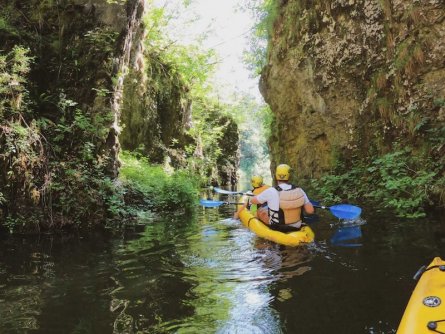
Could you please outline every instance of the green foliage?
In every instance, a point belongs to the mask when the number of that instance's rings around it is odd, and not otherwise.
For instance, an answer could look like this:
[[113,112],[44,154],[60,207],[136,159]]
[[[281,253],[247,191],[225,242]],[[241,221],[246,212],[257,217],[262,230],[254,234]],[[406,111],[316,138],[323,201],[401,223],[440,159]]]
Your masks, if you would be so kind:
[[374,159],[369,163],[365,161],[359,161],[350,169],[336,175],[328,175],[313,181],[313,185],[325,202],[338,203],[345,199],[354,202],[360,198],[370,201],[378,211],[386,209],[401,217],[413,218],[424,217],[426,213],[426,207],[431,203],[431,199],[434,194],[434,188],[441,182],[438,176],[441,166],[430,164],[425,165],[425,159],[421,156],[412,154],[411,150],[406,148],[397,150]]
[[126,0],[106,0],[108,4],[113,4],[124,5],[126,2]]
[[9,53],[0,55],[0,165],[3,172],[0,176],[1,193],[0,202],[9,214],[5,217],[6,227],[11,231],[40,229],[39,222],[48,227],[70,225],[74,223],[81,225],[92,225],[107,218],[122,216],[123,198],[104,172],[107,161],[99,156],[96,144],[105,140],[111,120],[109,116],[100,113],[90,114],[79,108],[77,102],[67,96],[63,91],[58,94],[42,95],[41,99],[51,106],[54,113],[50,116],[53,120],[57,114],[57,122],[38,114],[35,110],[35,105],[30,102],[27,77],[33,59],[29,55],[29,50],[20,46],[15,46]]
[[147,34],[146,43],[152,47],[157,49],[161,49],[163,45],[166,45],[164,36],[163,31],[166,27],[168,23],[168,19],[166,16],[165,7],[155,7],[153,6],[145,15],[143,19],[144,25],[146,26]]
[[199,97],[205,95],[209,92],[208,79],[214,71],[216,65],[210,60],[215,57],[213,50],[204,51],[198,46],[177,46],[169,49],[169,51],[166,55],[165,59],[177,65],[174,67],[181,75],[185,85],[191,88],[191,92],[195,97]]
[[144,22],[148,31],[146,40],[147,55],[154,54],[156,56],[148,60],[157,61],[157,56],[162,55],[162,62],[169,66],[168,71],[171,76],[179,75],[181,79],[181,83],[191,91],[191,95],[195,97],[204,97],[209,91],[208,80],[214,71],[216,63],[211,60],[215,58],[215,52],[212,50],[205,50],[201,45],[201,41],[197,41],[188,45],[182,45],[174,41],[168,36],[167,31],[169,22],[174,19],[173,14],[166,11],[165,7],[154,7],[148,11],[144,18]]
[[[220,182],[223,169],[235,169],[236,144],[232,146],[230,152],[224,150],[227,142],[239,135],[233,129],[234,121],[226,114],[229,106],[211,97],[214,88],[211,79],[217,64],[215,51],[203,48],[201,38],[186,45],[182,45],[176,41],[169,30],[175,30],[174,21],[178,20],[179,11],[189,4],[185,2],[182,7],[179,3],[177,8],[169,8],[167,4],[160,8],[153,7],[143,19],[148,31],[146,40],[147,72],[149,77],[160,68],[164,79],[152,83],[160,93],[170,91],[164,85],[175,84],[179,87],[183,87],[184,99],[191,99],[193,103],[190,126],[187,132],[188,141],[183,155],[191,173],[197,173],[202,184],[206,184],[211,181]],[[180,147],[182,143],[173,137],[171,146]],[[224,138],[227,132],[231,132],[232,138]],[[186,29],[182,25],[180,29]]]
[[[113,122],[109,99],[120,75],[114,72],[118,33],[97,22],[97,13],[82,11],[73,3],[45,0],[22,3],[10,2],[8,6],[0,5],[0,34],[8,38],[1,42],[0,61],[0,187],[1,219],[7,220],[9,230],[21,230],[34,224],[46,228],[58,228],[66,226],[90,226],[104,222],[104,217],[115,222],[132,212],[125,208],[124,200],[130,190],[119,187],[112,180],[108,137]],[[196,166],[202,174],[204,182],[218,173],[219,159],[226,158],[221,146],[226,130],[234,124],[222,111],[226,107],[208,98],[209,82],[215,63],[213,51],[204,51],[199,44],[181,46],[165,37],[164,24],[172,18],[161,9],[155,10],[151,7],[145,23],[149,28],[145,55],[159,66],[140,66],[148,72],[155,68],[170,77],[171,86],[176,86],[181,98],[193,98],[196,102],[193,109],[194,128],[190,132],[191,138],[185,136],[188,144],[194,140],[197,144],[190,144],[187,154],[180,153],[182,159],[190,161],[190,172],[178,171],[169,176],[159,167],[136,169],[124,165],[122,176],[129,174],[128,182],[147,196],[151,208],[158,210],[175,210],[179,207],[191,209],[196,196],[196,180],[192,175]],[[166,99],[171,92],[160,81],[149,83],[158,86],[158,100]],[[172,146],[179,146],[180,139],[171,138]],[[107,0],[108,3],[123,4],[123,0]],[[18,39],[28,47],[15,46]],[[163,143],[165,151],[172,149],[168,143]],[[203,156],[195,155],[201,151]],[[236,145],[232,145],[234,153]]]
[[436,98],[435,100],[434,98],[433,105],[439,107],[444,107],[445,105],[445,98]]
[[2,191],[2,203],[6,205],[15,199],[14,197],[20,194],[34,202],[39,200],[38,184],[34,178],[35,174],[39,173],[39,169],[44,159],[42,141],[42,137],[35,121],[29,120],[29,105],[28,90],[26,86],[26,77],[29,71],[32,59],[29,55],[29,50],[17,45],[8,53],[0,56],[0,171],[0,187]]
[[198,182],[197,178],[184,170],[180,170],[169,173],[162,166],[149,164],[147,159],[124,151],[120,157],[123,164],[120,171],[122,180],[143,193],[149,208],[156,211],[187,212],[192,211],[195,205],[198,194]]
[[91,49],[90,50],[96,53],[95,54],[109,53],[114,52],[115,42],[119,34],[115,31],[111,30],[111,28],[96,28],[85,33],[84,37]]
[[4,224],[9,233],[13,233],[14,231],[18,229],[18,226],[23,226],[24,222],[24,221],[21,216],[16,218],[14,217],[7,217]]
[[7,14],[5,11],[4,13],[0,13],[0,32],[3,31],[4,31],[14,36],[18,36],[18,31],[15,27],[11,26],[5,14]]
[[367,170],[372,180],[376,182],[378,188],[369,194],[369,197],[376,202],[382,200],[383,207],[394,209],[398,216],[413,218],[421,217],[425,215],[424,205],[428,204],[430,192],[436,173],[436,171],[416,170],[421,163],[420,158],[410,155],[413,153],[408,149],[402,150],[387,154],[380,158],[373,161],[372,165]]
[[193,127],[189,130],[189,134],[197,140],[186,147],[186,151],[189,157],[188,164],[191,171],[196,170],[200,178],[200,182],[205,184],[209,178],[216,180],[218,179],[216,166],[216,162],[221,154],[221,149],[218,143],[222,137],[226,124],[221,125],[217,124],[217,119],[219,111],[218,107],[211,104],[211,102],[205,99],[195,100],[193,115],[194,122]]
[[260,174],[265,178],[270,175],[269,164],[269,151],[267,141],[270,136],[272,118],[272,114],[268,105],[262,104],[256,101],[253,97],[247,96],[242,96],[229,107],[228,112],[238,121],[240,132],[240,162],[241,178],[245,178],[249,179],[252,174]]
[[50,218],[57,225],[74,225],[78,227],[88,228],[104,222],[108,219],[110,222],[119,220],[126,214],[122,192],[115,185],[111,179],[103,173],[103,168],[97,164],[93,165],[87,161],[81,161],[80,156],[77,160],[55,163],[51,163],[49,167],[51,171],[51,179],[48,185],[46,200],[58,199],[52,203],[51,210],[52,214]]
[[267,45],[272,33],[273,28],[273,24],[278,12],[277,4],[277,0],[247,0],[244,9],[250,11],[256,22],[253,31],[253,37],[252,35],[249,51],[245,52],[244,59],[245,62],[249,68],[255,75],[259,75],[267,60]]
[[30,69],[30,63],[32,62],[33,58],[29,56],[29,49],[22,47],[24,46],[17,45],[7,54],[0,54],[0,120],[5,120],[14,115],[17,116],[19,112],[26,110],[26,104],[28,92],[25,86],[26,81],[26,77]]

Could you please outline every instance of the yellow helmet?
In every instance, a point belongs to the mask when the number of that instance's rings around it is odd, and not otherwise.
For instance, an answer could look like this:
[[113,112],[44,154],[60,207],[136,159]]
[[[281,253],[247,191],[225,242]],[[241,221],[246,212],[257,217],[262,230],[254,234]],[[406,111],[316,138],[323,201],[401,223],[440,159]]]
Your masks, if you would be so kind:
[[253,175],[251,179],[251,184],[254,188],[258,188],[262,186],[263,184],[263,177],[258,175]]
[[285,164],[281,164],[277,166],[275,176],[276,176],[276,180],[283,181],[288,181],[290,177],[291,168],[289,165]]

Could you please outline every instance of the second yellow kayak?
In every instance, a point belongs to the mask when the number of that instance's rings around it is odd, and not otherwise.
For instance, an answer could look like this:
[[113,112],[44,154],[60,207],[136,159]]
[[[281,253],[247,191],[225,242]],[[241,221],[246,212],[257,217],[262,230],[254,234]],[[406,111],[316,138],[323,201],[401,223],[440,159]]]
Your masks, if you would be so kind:
[[445,262],[440,257],[436,257],[428,266],[423,273],[413,292],[406,308],[397,332],[397,334],[402,334],[445,333]]

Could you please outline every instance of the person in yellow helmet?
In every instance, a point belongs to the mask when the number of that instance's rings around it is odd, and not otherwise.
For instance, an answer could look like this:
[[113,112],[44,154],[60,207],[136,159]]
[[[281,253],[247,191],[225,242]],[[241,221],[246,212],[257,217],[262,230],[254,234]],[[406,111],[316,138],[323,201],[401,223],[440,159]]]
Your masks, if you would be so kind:
[[[254,195],[258,195],[267,189],[271,187],[269,186],[264,184],[263,181],[263,177],[258,175],[254,175],[251,179],[251,184],[253,188],[251,191]],[[249,200],[247,200],[247,201],[241,208],[237,210],[234,215],[234,219],[238,219],[239,218],[239,214],[243,209],[247,207],[248,208],[254,213],[258,212],[257,210],[263,210],[265,209],[261,207],[257,209],[256,209],[257,205],[252,206]],[[268,205],[266,204],[265,203],[264,207]],[[267,208],[266,211],[267,213]]]
[[302,223],[301,216],[302,210],[308,214],[314,214],[314,208],[303,189],[289,183],[291,169],[289,165],[285,164],[281,164],[276,167],[275,178],[277,182],[277,187],[268,189],[257,196],[256,196],[251,199],[251,203],[258,204],[262,204],[267,202],[268,208],[267,216],[259,212],[258,214],[258,218],[272,227],[284,224],[298,228],[300,228]]

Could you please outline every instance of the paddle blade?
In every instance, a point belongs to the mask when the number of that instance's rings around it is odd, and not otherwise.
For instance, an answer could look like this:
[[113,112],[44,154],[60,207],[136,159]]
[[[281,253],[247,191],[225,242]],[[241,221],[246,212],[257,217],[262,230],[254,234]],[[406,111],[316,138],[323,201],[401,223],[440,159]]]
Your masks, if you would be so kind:
[[205,207],[210,208],[218,207],[224,204],[226,204],[226,202],[220,201],[207,200],[201,199],[200,202],[201,205]]
[[332,214],[338,218],[345,219],[354,219],[360,216],[362,209],[359,207],[347,204],[340,204],[329,207],[329,209]]

